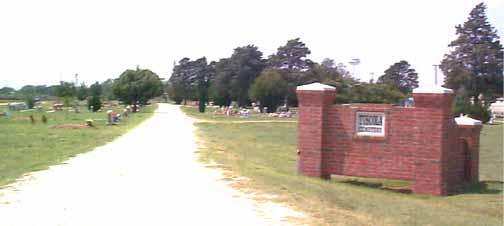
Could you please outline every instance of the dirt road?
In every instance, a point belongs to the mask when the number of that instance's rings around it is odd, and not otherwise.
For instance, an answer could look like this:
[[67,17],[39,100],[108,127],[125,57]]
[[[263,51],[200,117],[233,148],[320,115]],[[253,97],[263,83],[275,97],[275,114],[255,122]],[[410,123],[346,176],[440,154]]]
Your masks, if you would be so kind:
[[0,191],[0,226],[67,225],[77,226],[122,225],[290,225],[286,219],[292,217],[304,217],[301,213],[294,211],[283,205],[267,202],[255,201],[229,186],[224,182],[220,171],[207,168],[197,161],[196,151],[197,147],[194,132],[193,120],[184,115],[176,106],[161,104],[156,114],[138,127],[112,142],[95,150],[78,156],[61,165],[54,166],[47,170],[32,173],[20,181]]

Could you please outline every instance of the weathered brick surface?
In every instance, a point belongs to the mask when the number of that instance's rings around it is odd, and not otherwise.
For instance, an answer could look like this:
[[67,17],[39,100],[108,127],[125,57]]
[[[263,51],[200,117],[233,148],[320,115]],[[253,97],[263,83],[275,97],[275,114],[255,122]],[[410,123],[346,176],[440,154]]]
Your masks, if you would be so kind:
[[[329,178],[330,174],[397,179],[414,181],[413,190],[417,193],[444,195],[453,191],[459,186],[465,183],[478,181],[479,137],[481,126],[456,126],[451,109],[454,94],[414,94],[415,106],[406,108],[382,104],[368,104],[332,105],[335,95],[335,91],[298,91],[299,108],[298,141],[298,171],[304,175]],[[381,112],[385,114],[385,136],[356,136],[356,112]],[[472,166],[468,181],[468,173],[464,171],[468,161]],[[466,161],[466,152],[470,153],[470,160]],[[467,143],[468,151],[464,151],[464,142]]]

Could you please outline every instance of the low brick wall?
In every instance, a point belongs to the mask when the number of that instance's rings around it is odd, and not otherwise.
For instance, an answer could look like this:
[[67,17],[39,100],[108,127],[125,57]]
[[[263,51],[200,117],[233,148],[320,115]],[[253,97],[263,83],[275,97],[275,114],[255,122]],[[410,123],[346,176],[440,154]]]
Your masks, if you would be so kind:
[[[414,93],[415,106],[411,107],[400,107],[383,104],[333,104],[337,92],[331,88],[325,90],[298,90],[299,109],[298,148],[298,170],[302,175],[330,178],[330,174],[408,180],[414,182],[413,192],[437,195],[446,195],[456,190],[459,185],[478,182],[479,138],[481,125],[471,125],[459,126],[454,122],[452,110],[453,93]],[[370,133],[358,131],[357,117],[362,114],[377,121],[372,123],[383,123],[381,128],[370,128]]]

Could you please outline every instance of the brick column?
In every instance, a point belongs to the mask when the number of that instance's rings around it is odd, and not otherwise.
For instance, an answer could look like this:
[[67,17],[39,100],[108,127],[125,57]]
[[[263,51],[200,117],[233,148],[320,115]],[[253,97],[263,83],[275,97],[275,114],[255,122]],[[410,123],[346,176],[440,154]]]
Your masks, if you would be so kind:
[[298,139],[298,157],[297,161],[299,174],[300,173],[307,176],[319,177],[328,179],[330,176],[327,171],[325,162],[323,158],[323,143],[324,123],[326,120],[328,108],[332,105],[336,95],[336,89],[333,87],[318,83],[312,83],[314,84],[305,85],[297,87],[297,94],[299,105]]
[[479,148],[480,134],[482,127],[482,122],[478,120],[473,119],[466,116],[461,116],[456,118],[455,119],[458,130],[459,138],[466,142],[468,146],[469,156],[465,156],[464,150],[460,153],[463,155],[462,161],[464,161],[462,167],[462,171],[464,171],[467,163],[465,158],[468,157],[470,158],[470,167],[471,165],[470,179],[469,181],[465,181],[466,178],[461,178],[464,180],[460,180],[464,183],[475,183],[479,182]]
[[414,105],[415,109],[414,115],[412,115],[413,125],[411,129],[415,131],[413,137],[414,141],[413,145],[415,161],[414,168],[414,184],[413,189],[415,193],[439,195],[446,195],[448,191],[449,167],[448,161],[450,148],[455,144],[456,134],[452,110],[453,96],[453,91],[442,87],[426,87],[413,90]]

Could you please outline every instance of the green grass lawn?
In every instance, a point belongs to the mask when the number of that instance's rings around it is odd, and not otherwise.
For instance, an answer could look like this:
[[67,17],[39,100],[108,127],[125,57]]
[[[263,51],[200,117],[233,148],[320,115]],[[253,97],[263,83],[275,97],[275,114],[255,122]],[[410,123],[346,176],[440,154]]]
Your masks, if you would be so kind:
[[[101,112],[92,113],[87,111],[82,108],[80,113],[69,112],[68,110],[49,113],[44,111],[40,112],[36,111],[30,112],[15,112],[9,117],[0,117],[0,186],[10,183],[24,174],[29,172],[46,169],[48,166],[60,163],[77,154],[93,150],[93,148],[103,145],[128,131],[146,119],[151,116],[157,105],[153,105],[143,109],[141,113],[132,114],[131,117],[125,118],[119,125],[111,126],[106,126],[106,109]],[[85,119],[94,119],[95,128],[77,129],[53,129],[52,126],[64,124],[85,124]],[[32,125],[28,117],[32,114],[37,122]],[[42,115],[45,115],[48,119],[47,125],[41,122]],[[0,105],[0,111],[6,110],[1,107]],[[46,102],[45,107],[51,105]]]
[[497,181],[504,182],[503,171],[503,156],[504,124],[498,125],[485,125],[481,131],[480,142],[480,180],[491,181]]
[[[237,181],[233,184],[244,191],[264,192],[278,195],[275,201],[285,202],[310,215],[308,224],[315,225],[503,225],[502,166],[502,126],[485,126],[481,138],[481,178],[484,182],[468,189],[461,194],[444,197],[400,193],[356,184],[402,184],[398,182],[376,179],[359,179],[365,183],[348,183],[356,180],[334,180],[327,181],[316,178],[312,178],[296,175],[296,137],[297,123],[223,123],[201,122],[195,124],[199,129],[197,133],[204,143],[199,153],[203,162],[213,161],[223,164],[222,168],[230,173],[229,177],[242,176],[250,178],[249,182]],[[199,115],[198,118],[211,120],[211,115]],[[190,115],[195,115],[190,110],[182,109]]]

